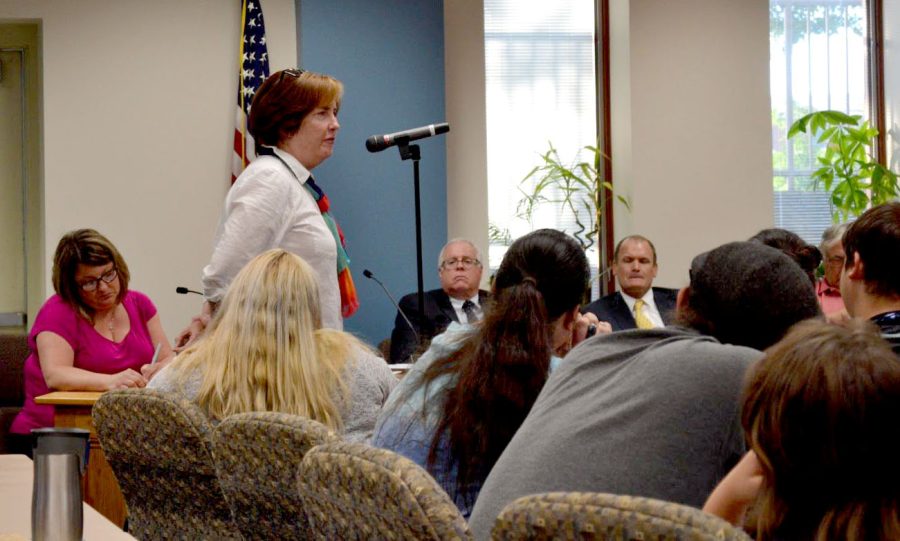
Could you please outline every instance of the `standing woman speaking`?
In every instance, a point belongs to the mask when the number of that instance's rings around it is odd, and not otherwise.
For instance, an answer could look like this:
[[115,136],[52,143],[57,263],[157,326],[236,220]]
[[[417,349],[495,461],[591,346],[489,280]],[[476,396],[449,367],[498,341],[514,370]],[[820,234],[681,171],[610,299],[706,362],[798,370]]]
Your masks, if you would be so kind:
[[201,313],[176,339],[176,346],[185,347],[202,332],[232,280],[251,258],[269,249],[280,248],[300,256],[314,269],[317,278],[323,327],[342,330],[342,320],[356,311],[358,303],[349,268],[349,259],[343,245],[343,235],[330,212],[328,198],[312,178],[311,171],[332,155],[335,141],[340,125],[337,118],[343,91],[341,82],[329,76],[301,70],[287,69],[270,76],[259,88],[253,100],[248,119],[248,129],[255,141],[257,157],[236,180],[228,194],[215,238],[212,259],[203,270],[202,283],[205,300]]

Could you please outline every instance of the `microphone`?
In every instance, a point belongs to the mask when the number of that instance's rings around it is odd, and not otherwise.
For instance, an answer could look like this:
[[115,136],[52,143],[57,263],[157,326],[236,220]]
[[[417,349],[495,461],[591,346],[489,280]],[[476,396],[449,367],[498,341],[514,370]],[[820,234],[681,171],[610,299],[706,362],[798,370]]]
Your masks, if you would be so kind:
[[397,144],[399,139],[402,142],[409,142],[449,132],[450,128],[448,123],[444,122],[407,130],[390,134],[380,135],[374,135],[366,140],[366,147],[369,152],[376,153]]
[[417,342],[421,341],[419,335],[412,323],[400,307],[397,302],[384,285],[370,270],[364,269],[363,273],[365,277],[374,281],[379,284],[392,303],[396,308],[398,312],[403,318],[414,334]]
[[177,286],[176,289],[176,293],[179,294],[186,294],[191,293],[203,296],[203,293],[186,288],[188,287],[181,286]]

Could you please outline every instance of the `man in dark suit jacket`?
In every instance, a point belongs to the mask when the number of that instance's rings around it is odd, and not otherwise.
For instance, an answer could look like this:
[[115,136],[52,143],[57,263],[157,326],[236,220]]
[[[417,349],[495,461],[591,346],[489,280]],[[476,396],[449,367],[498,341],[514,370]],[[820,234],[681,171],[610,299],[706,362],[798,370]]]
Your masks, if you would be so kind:
[[592,312],[602,321],[610,323],[613,331],[617,331],[638,328],[650,328],[661,327],[671,324],[673,320],[677,294],[677,290],[668,288],[652,287],[652,283],[657,274],[658,267],[655,248],[651,241],[641,235],[633,235],[620,240],[615,249],[612,271],[616,278],[621,291],[603,297],[584,307],[583,312]]
[[424,315],[419,313],[417,293],[406,295],[399,302],[400,309],[409,319],[414,331],[398,311],[391,337],[390,363],[409,362],[411,355],[422,352],[433,337],[443,332],[451,322],[473,323],[483,317],[484,306],[489,296],[488,292],[478,288],[482,274],[482,264],[478,250],[471,242],[461,239],[454,239],[447,243],[441,251],[438,261],[438,270],[442,288],[424,292]]

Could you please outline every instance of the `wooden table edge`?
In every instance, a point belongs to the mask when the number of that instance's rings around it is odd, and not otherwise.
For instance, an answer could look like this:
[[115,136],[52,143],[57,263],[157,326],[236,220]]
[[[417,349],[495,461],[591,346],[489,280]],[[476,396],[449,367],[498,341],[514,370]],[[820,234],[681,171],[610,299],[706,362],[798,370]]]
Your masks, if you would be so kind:
[[42,395],[34,398],[36,404],[49,405],[89,406],[93,405],[103,393],[99,391],[57,391]]

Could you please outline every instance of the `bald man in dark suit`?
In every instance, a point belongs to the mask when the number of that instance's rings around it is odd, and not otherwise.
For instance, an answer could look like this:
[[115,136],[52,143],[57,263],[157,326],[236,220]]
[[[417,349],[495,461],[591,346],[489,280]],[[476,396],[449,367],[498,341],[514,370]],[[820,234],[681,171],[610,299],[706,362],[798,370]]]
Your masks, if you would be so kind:
[[614,254],[614,264],[612,269],[621,290],[601,298],[584,307],[583,312],[593,312],[600,320],[610,323],[613,331],[641,328],[659,328],[673,323],[677,293],[675,289],[652,287],[658,268],[655,248],[650,240],[638,234],[623,238],[617,245]]

